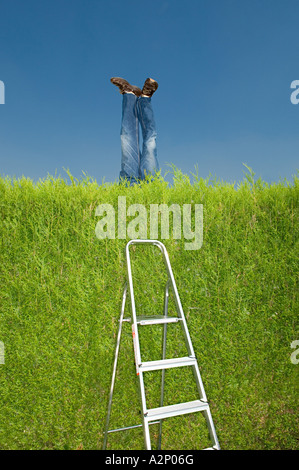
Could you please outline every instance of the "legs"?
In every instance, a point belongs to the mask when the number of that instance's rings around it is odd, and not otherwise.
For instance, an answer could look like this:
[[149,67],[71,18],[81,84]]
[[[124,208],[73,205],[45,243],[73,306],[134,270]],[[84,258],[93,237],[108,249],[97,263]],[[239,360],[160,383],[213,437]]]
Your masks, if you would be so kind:
[[139,121],[141,126],[143,139],[143,148],[140,161],[140,178],[144,179],[147,174],[152,174],[156,171],[158,171],[159,167],[157,156],[157,152],[156,139],[157,135],[155,121],[150,97],[145,97],[141,96],[138,100],[137,107],[138,105],[138,111]]
[[140,157],[139,144],[139,124],[137,108],[137,97],[131,93],[123,93],[122,112],[121,135],[121,153],[122,151],[120,178],[127,178],[130,182],[132,184],[136,183],[139,178]]
[[[122,152],[120,178],[128,179],[131,185],[137,182],[138,179],[145,179],[145,176],[153,173],[159,169],[157,157],[157,151],[156,140],[157,134],[153,111],[151,103],[151,97],[158,87],[157,81],[148,78],[145,82],[142,90],[135,86],[130,85],[127,81],[119,77],[112,77],[111,82],[116,85],[123,96],[122,111],[121,136],[121,150]],[[139,138],[139,123],[142,130],[143,142],[142,153],[140,153]]]

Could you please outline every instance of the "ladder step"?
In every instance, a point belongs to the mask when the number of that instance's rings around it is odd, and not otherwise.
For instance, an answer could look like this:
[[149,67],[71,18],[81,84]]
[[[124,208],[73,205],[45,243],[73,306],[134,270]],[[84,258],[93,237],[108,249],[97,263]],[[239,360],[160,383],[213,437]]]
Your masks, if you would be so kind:
[[158,420],[170,417],[202,411],[203,411],[209,408],[209,404],[201,400],[197,400],[189,402],[183,403],[168,406],[149,409],[145,415],[145,418],[147,421]]
[[181,318],[177,317],[171,317],[160,315],[157,315],[153,316],[138,316],[137,319],[137,324],[144,325],[162,324],[169,323],[173,323],[177,322],[181,320]]
[[139,365],[140,371],[145,372],[145,371],[149,371],[165,369],[177,367],[181,367],[195,365],[197,361],[196,362],[196,358],[192,357],[180,357],[182,358],[177,358],[161,360],[154,361],[144,362]]

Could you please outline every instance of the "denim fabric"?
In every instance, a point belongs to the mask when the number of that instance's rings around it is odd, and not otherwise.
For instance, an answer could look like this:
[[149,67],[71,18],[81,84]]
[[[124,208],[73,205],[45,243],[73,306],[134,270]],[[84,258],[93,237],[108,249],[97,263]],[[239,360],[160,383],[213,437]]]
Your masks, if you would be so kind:
[[[126,178],[130,184],[134,184],[139,180],[145,179],[145,175],[152,174],[159,169],[157,157],[156,137],[157,137],[155,121],[150,97],[138,97],[130,93],[125,93],[123,96],[122,108],[121,139],[121,150],[122,154],[121,163],[120,179]],[[141,126],[143,142],[141,153],[140,149],[140,140],[139,125]]]

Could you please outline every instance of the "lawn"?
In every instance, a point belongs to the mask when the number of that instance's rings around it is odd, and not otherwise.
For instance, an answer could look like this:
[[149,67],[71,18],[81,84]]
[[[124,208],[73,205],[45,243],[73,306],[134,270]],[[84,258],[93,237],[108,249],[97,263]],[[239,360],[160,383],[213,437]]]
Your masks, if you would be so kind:
[[[203,244],[199,250],[186,250],[184,238],[161,239],[168,251],[220,444],[222,449],[298,449],[298,366],[291,343],[299,339],[298,322],[298,219],[299,179],[269,184],[255,178],[250,168],[242,181],[234,185],[211,178],[203,179],[196,174],[189,177],[174,168],[173,185],[160,176],[149,184],[131,187],[114,183],[99,183],[85,175],[78,181],[68,171],[68,178],[50,176],[36,183],[27,178],[13,179],[4,176],[0,180],[0,282],[0,341],[4,343],[5,363],[0,365],[0,449],[101,449],[102,445],[115,344],[126,272],[124,250],[129,238],[99,239],[94,231],[97,223],[96,207],[100,204],[111,204],[117,213],[118,196],[126,196],[127,205],[138,203],[149,209],[150,204],[203,204]],[[130,326],[124,328],[110,425],[117,427],[141,423],[140,410]],[[152,247],[134,250],[133,262],[137,309],[143,314],[162,313],[165,275],[161,261]],[[206,430],[200,414],[171,418],[163,424],[162,449],[198,449],[205,445]],[[168,403],[191,398],[195,390],[188,369],[172,370],[167,374],[165,398]],[[109,435],[108,449],[143,449],[142,429],[138,429]],[[161,351],[161,328],[157,326],[142,331],[141,337],[145,360],[158,358]],[[184,346],[180,329],[175,326],[169,330],[168,342],[169,354],[180,353]],[[160,373],[150,372],[146,382],[149,401],[155,403],[159,393]],[[152,428],[153,449],[156,445],[157,428],[154,424]],[[128,222],[135,217],[127,216]]]

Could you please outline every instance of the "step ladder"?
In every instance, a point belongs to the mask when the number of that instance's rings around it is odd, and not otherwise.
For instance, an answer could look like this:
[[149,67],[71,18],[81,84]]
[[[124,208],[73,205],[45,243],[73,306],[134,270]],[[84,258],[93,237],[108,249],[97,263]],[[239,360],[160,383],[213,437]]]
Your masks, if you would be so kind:
[[[126,246],[127,278],[123,293],[121,310],[110,390],[106,423],[104,434],[103,450],[106,450],[108,434],[119,431],[123,431],[134,428],[143,427],[145,446],[146,451],[151,449],[151,443],[149,425],[160,423],[158,448],[161,449],[162,427],[162,421],[166,418],[198,412],[202,412],[206,421],[212,446],[202,450],[220,450],[219,444],[197,362],[178,293],[166,248],[159,240],[136,240],[129,241]],[[123,322],[131,322],[134,348],[136,372],[139,380],[139,388],[141,400],[141,412],[143,420],[142,424],[109,430],[109,424],[116,373],[121,336]],[[130,255],[130,247],[137,244],[152,244],[161,250],[168,277],[165,288],[164,307],[164,315],[144,316],[137,316],[136,312]],[[165,370],[170,368],[187,367],[192,367],[199,397],[197,400],[167,406],[163,406],[165,376]],[[143,363],[141,357],[138,328],[142,326],[163,324],[163,342],[162,359]],[[184,335],[188,356],[179,358],[165,359],[166,351],[167,324],[180,322]],[[160,407],[149,409],[147,408],[143,373],[155,370],[162,370],[161,389]],[[168,303],[170,288],[173,294],[177,313],[177,317],[168,317]],[[128,291],[130,295],[131,313],[131,318],[124,318],[125,307]]]

